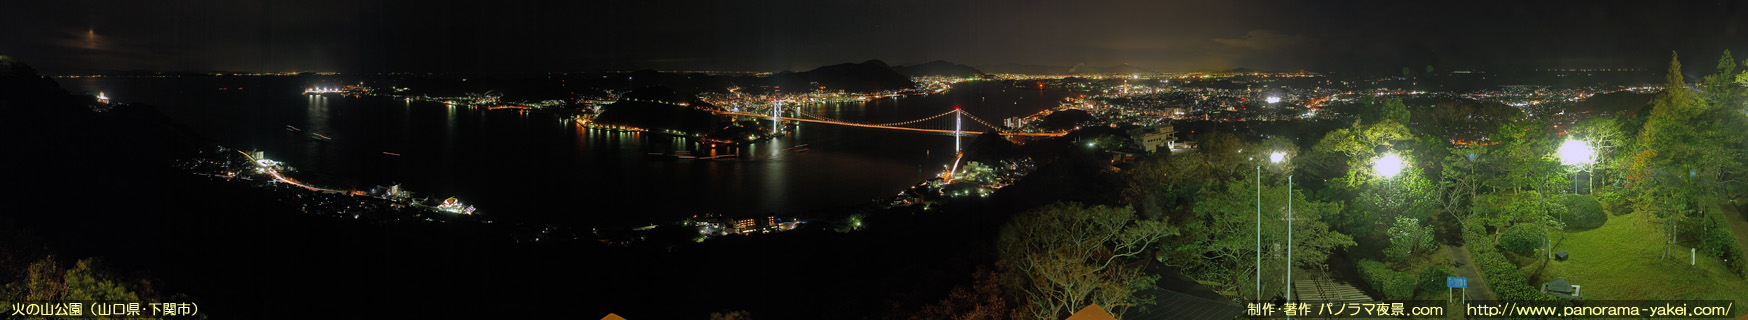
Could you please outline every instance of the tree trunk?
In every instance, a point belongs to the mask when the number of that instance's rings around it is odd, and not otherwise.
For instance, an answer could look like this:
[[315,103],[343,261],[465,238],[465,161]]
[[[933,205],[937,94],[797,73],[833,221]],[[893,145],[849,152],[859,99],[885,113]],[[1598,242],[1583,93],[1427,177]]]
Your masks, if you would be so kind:
[[[1673,238],[1666,236],[1665,250],[1659,260],[1666,260],[1669,254],[1669,245]],[[1668,229],[1669,224],[1666,218],[1665,225],[1666,223],[1666,229]],[[1671,230],[1666,230],[1666,235],[1671,233]]]

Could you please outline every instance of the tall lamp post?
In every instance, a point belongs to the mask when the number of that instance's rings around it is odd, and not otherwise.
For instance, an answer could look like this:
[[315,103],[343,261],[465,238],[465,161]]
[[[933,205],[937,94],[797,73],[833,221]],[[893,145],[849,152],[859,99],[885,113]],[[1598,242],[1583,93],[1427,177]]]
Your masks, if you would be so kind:
[[[1590,164],[1594,162],[1595,151],[1587,141],[1568,138],[1556,151],[1558,157],[1563,164],[1585,171],[1589,178],[1588,169]],[[1551,239],[1548,239],[1544,228],[1543,232],[1546,256],[1551,257]],[[1578,194],[1576,181],[1573,181],[1573,193]],[[1593,190],[1593,185],[1589,187]]]
[[[1292,279],[1291,275],[1293,267],[1292,262],[1292,176],[1290,171],[1288,175],[1287,204],[1287,210],[1286,214],[1287,226],[1287,240],[1288,244],[1287,248],[1286,275],[1286,301],[1292,302]],[[1286,156],[1283,152],[1275,152],[1270,155],[1270,159],[1272,163],[1280,164],[1285,160]]]

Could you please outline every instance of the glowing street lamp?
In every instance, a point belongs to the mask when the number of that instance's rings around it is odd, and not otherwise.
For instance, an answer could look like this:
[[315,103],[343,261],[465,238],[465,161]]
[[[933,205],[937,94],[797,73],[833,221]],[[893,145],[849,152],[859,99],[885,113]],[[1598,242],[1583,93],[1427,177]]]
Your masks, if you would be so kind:
[[1401,172],[1405,165],[1401,157],[1393,153],[1388,153],[1383,156],[1373,161],[1373,170],[1375,174],[1385,178],[1392,178]]
[[1568,139],[1557,149],[1557,154],[1563,164],[1576,166],[1587,165],[1594,161],[1595,152],[1588,142],[1574,139]]
[[[1583,170],[1588,171],[1589,165],[1593,163],[1596,155],[1594,148],[1587,141],[1572,139],[1568,139],[1556,150],[1556,154],[1560,159],[1561,163],[1569,166],[1573,166]],[[1574,193],[1576,193],[1576,184],[1574,180]]]
[[[1256,167],[1257,180],[1256,221],[1256,284],[1258,299],[1260,302],[1262,293],[1262,287],[1260,283],[1261,275],[1260,267],[1261,267],[1260,249],[1261,241],[1260,237],[1261,231],[1261,220],[1260,216],[1261,208],[1261,188],[1260,184],[1261,180],[1261,164]],[[1290,275],[1291,247],[1291,175],[1289,174],[1288,178],[1289,184],[1288,195],[1289,207],[1287,215],[1288,223],[1288,279],[1287,284],[1288,298],[1290,301],[1291,295],[1291,279]],[[1269,155],[1270,162],[1278,164],[1284,162],[1287,154],[1281,152],[1274,152]]]
[[[1290,171],[1288,177],[1287,200],[1287,210],[1286,214],[1287,226],[1287,240],[1288,244],[1287,248],[1286,277],[1286,297],[1287,301],[1292,301],[1292,280],[1291,276],[1292,264],[1292,198],[1292,176]],[[1286,161],[1286,154],[1282,152],[1275,152],[1270,154],[1270,162],[1278,164]],[[1279,98],[1271,97],[1271,101]]]

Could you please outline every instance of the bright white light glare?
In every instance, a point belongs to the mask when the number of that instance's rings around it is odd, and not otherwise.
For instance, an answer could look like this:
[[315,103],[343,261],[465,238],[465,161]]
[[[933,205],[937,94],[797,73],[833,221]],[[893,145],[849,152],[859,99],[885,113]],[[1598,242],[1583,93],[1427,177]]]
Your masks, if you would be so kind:
[[1594,150],[1587,141],[1568,139],[1557,149],[1557,154],[1563,164],[1568,165],[1579,165],[1588,164],[1593,161],[1595,154]]
[[1375,173],[1385,178],[1389,178],[1393,177],[1402,171],[1404,164],[1401,158],[1397,155],[1393,153],[1388,153],[1378,159],[1374,160],[1373,167]]
[[1270,104],[1278,103],[1278,102],[1282,99],[1276,96],[1271,96],[1266,98],[1266,102]]
[[1285,157],[1285,154],[1280,152],[1275,152],[1270,155],[1270,158],[1271,162],[1275,163],[1279,163],[1283,161]]

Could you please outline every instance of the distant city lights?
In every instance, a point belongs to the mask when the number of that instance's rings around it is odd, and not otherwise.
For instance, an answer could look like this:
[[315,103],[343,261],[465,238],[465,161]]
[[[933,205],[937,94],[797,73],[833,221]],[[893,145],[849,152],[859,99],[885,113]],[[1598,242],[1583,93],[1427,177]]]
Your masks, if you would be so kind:
[[461,214],[472,215],[476,209],[470,205],[462,205],[457,198],[451,197],[443,201],[437,208],[442,211]]

